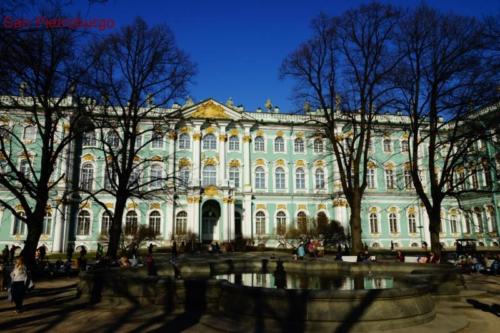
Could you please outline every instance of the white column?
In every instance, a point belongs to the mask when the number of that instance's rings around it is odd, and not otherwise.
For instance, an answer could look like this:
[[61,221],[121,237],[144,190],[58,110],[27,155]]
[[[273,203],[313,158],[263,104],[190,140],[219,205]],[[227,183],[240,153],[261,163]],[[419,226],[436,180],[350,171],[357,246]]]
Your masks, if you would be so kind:
[[242,220],[242,237],[245,238],[251,238],[253,233],[252,232],[252,222],[253,218],[252,205],[252,195],[250,194],[245,194],[244,196]]
[[64,234],[63,229],[64,223],[63,218],[64,214],[63,214],[57,209],[55,209],[54,224],[54,231],[52,251],[55,252],[62,252],[64,251],[63,244],[63,240]]
[[229,238],[229,219],[228,202],[228,198],[224,196],[221,209],[222,214],[222,226],[221,224],[222,232],[222,240],[226,242]]
[[429,225],[429,218],[427,213],[425,207],[420,206],[419,210],[419,214],[421,214],[422,219],[423,223],[422,234],[423,239],[427,244],[429,248],[431,246],[430,242],[431,242],[430,238]]
[[201,160],[200,162],[201,144],[201,134],[200,129],[202,123],[195,122],[194,127],[194,132],[192,136],[193,150],[193,161],[192,174],[193,186],[198,186],[200,178],[200,174],[201,168],[200,169]]
[[226,157],[225,159],[226,153],[226,126],[229,124],[226,122],[220,122],[219,125],[218,151],[219,155],[219,170],[217,174],[218,180],[217,178],[217,183],[221,186],[227,186],[225,171],[226,173]]
[[228,210],[229,214],[228,218],[229,236],[229,240],[231,240],[231,241],[235,239],[235,211],[234,198],[229,198],[228,203]]
[[251,148],[250,141],[251,138],[250,133],[251,124],[244,124],[243,149],[243,187],[243,192],[252,192],[251,177],[250,151]]
[[169,194],[170,198],[167,201],[165,216],[164,227],[163,232],[165,236],[164,236],[167,241],[171,239],[175,234],[175,208],[174,203],[173,194]]
[[168,158],[167,156],[168,164],[167,169],[168,174],[167,175],[168,177],[172,177],[174,176],[175,156],[175,150],[176,134],[175,132],[172,128],[169,132],[168,137],[169,141],[168,152]]

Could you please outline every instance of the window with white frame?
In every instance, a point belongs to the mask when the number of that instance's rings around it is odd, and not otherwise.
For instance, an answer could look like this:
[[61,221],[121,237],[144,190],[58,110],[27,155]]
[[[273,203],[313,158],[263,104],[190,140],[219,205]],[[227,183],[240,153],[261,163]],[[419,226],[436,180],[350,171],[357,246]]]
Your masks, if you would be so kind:
[[451,216],[450,221],[450,229],[452,234],[456,234],[458,232],[457,227],[457,220],[456,216]]
[[161,215],[158,211],[154,211],[150,213],[149,218],[149,228],[155,233],[153,234],[159,235],[161,230]]
[[279,211],[276,216],[276,220],[277,232],[278,235],[285,235],[286,233],[286,226],[287,222],[286,220],[286,216],[285,212],[281,211]]
[[324,172],[322,168],[318,168],[315,172],[315,188],[319,190],[324,189],[325,187],[325,176]]
[[483,233],[483,219],[482,212],[480,208],[476,208],[475,207],[474,212],[476,218],[476,222],[478,227],[478,231],[479,233]]
[[83,133],[83,137],[82,144],[84,147],[95,147],[96,145],[96,134],[94,130],[88,130]]
[[187,212],[183,211],[179,211],[176,216],[175,233],[177,235],[182,235],[186,234],[187,230]]
[[21,217],[25,218],[25,213],[23,212],[17,212],[20,217],[14,215],[14,223],[12,233],[12,235],[24,235],[26,231],[26,225],[24,221],[20,218]]
[[256,213],[256,233],[257,235],[261,235],[265,234],[265,229],[266,217],[264,212],[260,211]]
[[473,189],[478,189],[479,187],[479,183],[478,179],[477,172],[476,168],[472,168],[470,169],[471,177],[471,185]]
[[134,211],[130,211],[126,213],[125,226],[125,235],[134,235],[137,233],[138,227],[138,216],[136,212]]
[[390,233],[398,233],[398,228],[397,217],[395,213],[391,213],[390,212],[389,217]]
[[391,141],[390,139],[384,139],[383,142],[383,150],[385,153],[389,153],[392,152],[392,148]]
[[254,142],[254,150],[260,152],[264,152],[265,150],[265,141],[263,137],[261,136],[256,136]]
[[285,189],[286,187],[285,171],[284,170],[282,167],[278,167],[275,171],[275,185],[276,189]]
[[208,134],[203,137],[203,149],[206,150],[216,150],[217,146],[217,143],[215,135],[211,134]]
[[78,215],[77,222],[77,236],[86,236],[90,234],[90,229],[91,219],[90,214],[89,212],[85,210],[81,210]]
[[375,184],[375,168],[371,168],[367,169],[367,185],[369,189],[375,189],[376,185]]
[[409,233],[417,233],[417,227],[415,214],[411,213],[409,214],[408,215]]
[[120,144],[120,139],[118,135],[114,130],[110,130],[107,134],[106,138],[106,142],[108,146],[107,148],[114,149],[114,148],[118,148]]
[[139,187],[140,183],[141,170],[139,166],[135,165],[133,168],[133,169],[130,176],[128,185],[130,188],[134,188]]
[[190,172],[189,168],[185,166],[186,167],[182,167],[179,171],[179,179],[182,186],[186,186],[189,184],[190,178]]
[[52,215],[50,212],[46,212],[45,216],[44,217],[42,230],[42,234],[46,235],[50,235],[51,234],[52,226]]
[[294,152],[299,153],[303,153],[305,151],[305,147],[303,139],[299,138],[296,138],[294,142]]
[[190,138],[189,134],[184,133],[179,136],[179,140],[178,143],[179,149],[190,149]]
[[29,125],[24,128],[23,137],[23,141],[34,141],[36,138],[36,134],[37,130],[35,126],[33,125]]
[[285,146],[283,137],[276,137],[274,143],[274,151],[277,152],[284,152],[285,150]]
[[264,189],[265,187],[265,169],[259,166],[255,170],[255,185],[256,189]]
[[94,173],[94,168],[92,164],[90,163],[84,163],[82,166],[81,170],[80,189],[84,191],[92,191],[93,187]]
[[229,170],[229,180],[233,183],[236,188],[239,188],[240,184],[240,175],[239,168],[237,167],[231,167]]
[[377,234],[378,232],[378,218],[376,213],[371,213],[369,217],[370,227],[370,232],[373,234]]
[[303,168],[297,168],[295,173],[296,183],[296,189],[305,189],[305,173]]
[[323,139],[317,138],[313,141],[313,149],[314,153],[323,153],[324,149]]
[[389,189],[395,189],[394,172],[392,169],[387,169],[385,170],[386,178],[386,188]]
[[160,189],[162,185],[162,179],[163,177],[162,172],[163,174],[162,166],[158,164],[154,164],[151,166],[150,173],[150,188],[153,189]]
[[238,136],[234,135],[229,137],[229,150],[232,151],[239,151],[240,141]]
[[216,185],[217,178],[216,167],[212,165],[205,165],[203,169],[203,180],[202,182],[203,186],[214,185]]
[[108,212],[104,212],[102,215],[101,222],[101,235],[106,236],[108,237],[111,224],[111,216]]
[[152,148],[155,149],[159,149],[163,148],[163,135],[162,133],[158,131],[154,131],[152,135],[151,142]]
[[413,184],[411,172],[410,170],[404,170],[404,177],[405,185],[405,189],[409,190],[413,189]]
[[113,190],[114,186],[115,184],[116,186],[117,177],[116,173],[112,167],[110,166],[107,167],[109,168],[105,171],[104,188],[104,189],[109,190]]
[[401,142],[401,148],[402,152],[408,152],[409,148],[409,143],[407,139],[403,139]]

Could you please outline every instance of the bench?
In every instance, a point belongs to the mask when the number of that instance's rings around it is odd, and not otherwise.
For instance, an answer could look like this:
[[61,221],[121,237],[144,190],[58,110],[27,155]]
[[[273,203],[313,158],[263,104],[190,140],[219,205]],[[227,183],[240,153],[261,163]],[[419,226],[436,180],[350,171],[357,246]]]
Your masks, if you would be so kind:
[[418,258],[420,257],[414,256],[406,256],[405,259],[405,263],[418,263]]
[[355,262],[353,263],[357,262],[357,256],[342,256],[342,261],[347,262]]

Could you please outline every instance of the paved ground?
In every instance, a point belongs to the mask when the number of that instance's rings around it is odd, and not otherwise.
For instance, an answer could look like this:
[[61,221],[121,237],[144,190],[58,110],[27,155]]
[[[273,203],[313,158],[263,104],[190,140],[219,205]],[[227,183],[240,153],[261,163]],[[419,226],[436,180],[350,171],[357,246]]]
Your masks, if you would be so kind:
[[[15,314],[13,305],[7,301],[5,292],[0,293],[0,331],[11,332],[113,332],[213,332],[205,326],[200,324],[200,320],[206,321],[210,319],[200,314],[169,314],[160,307],[148,307],[131,304],[129,306],[91,305],[76,297],[76,288],[77,278],[59,278],[53,281],[37,281],[35,290],[25,300],[25,311],[20,314]],[[440,300],[437,305],[437,315],[434,321],[426,325],[393,331],[394,333],[443,332],[481,333],[498,332],[500,328],[500,276],[493,277],[480,274],[464,275],[466,289],[462,291],[460,300]],[[194,261],[205,260],[204,256],[185,259]],[[230,320],[226,324],[229,329],[231,325]]]

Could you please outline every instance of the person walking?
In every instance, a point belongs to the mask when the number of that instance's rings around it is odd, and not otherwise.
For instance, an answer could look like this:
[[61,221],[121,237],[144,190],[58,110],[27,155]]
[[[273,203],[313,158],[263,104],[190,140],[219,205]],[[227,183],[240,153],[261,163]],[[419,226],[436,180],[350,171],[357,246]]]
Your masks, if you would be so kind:
[[12,299],[15,304],[16,313],[22,312],[22,308],[26,287],[26,283],[28,279],[28,275],[26,266],[24,264],[24,260],[22,256],[17,257],[14,269],[11,273],[11,291]]
[[177,256],[177,244],[175,240],[174,240],[172,245],[172,249],[171,253],[172,259],[175,259]]
[[9,250],[8,245],[5,245],[5,246],[2,252],[2,257],[4,266],[7,266],[9,261]]

